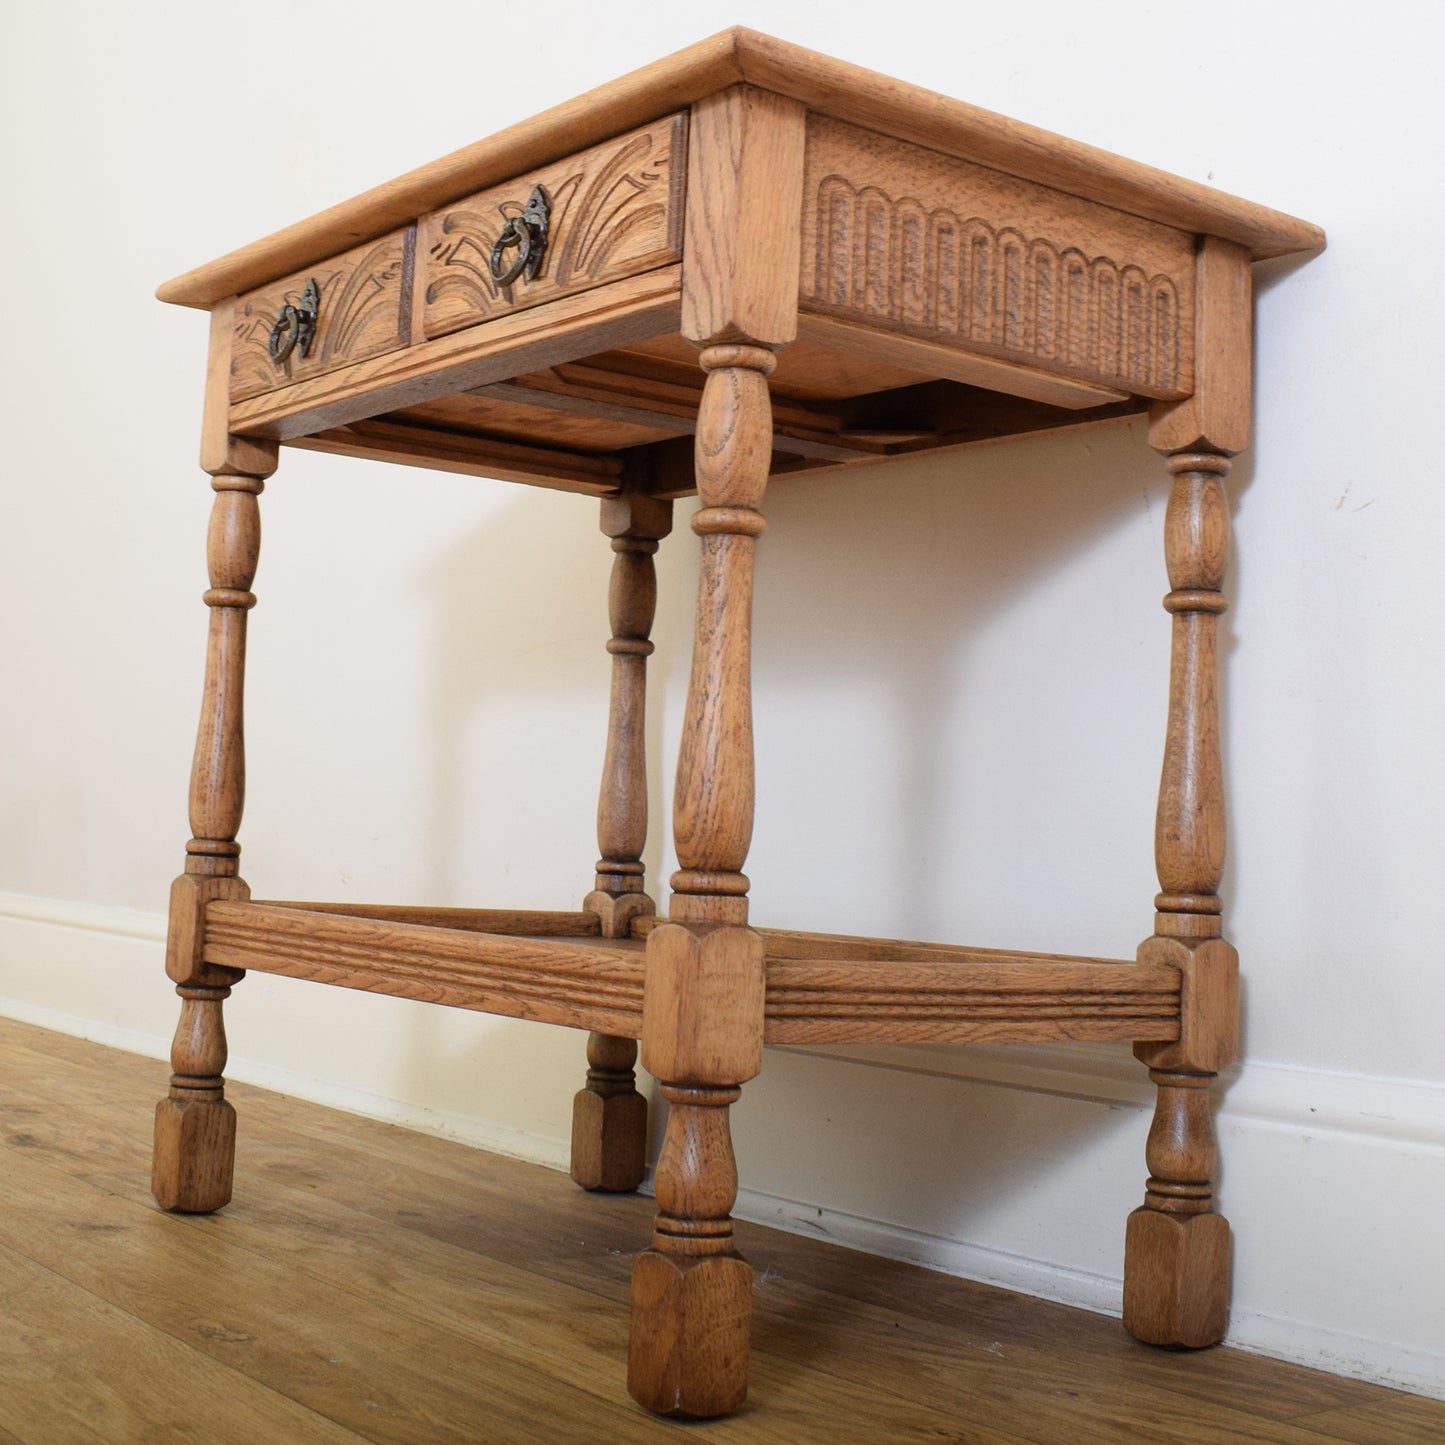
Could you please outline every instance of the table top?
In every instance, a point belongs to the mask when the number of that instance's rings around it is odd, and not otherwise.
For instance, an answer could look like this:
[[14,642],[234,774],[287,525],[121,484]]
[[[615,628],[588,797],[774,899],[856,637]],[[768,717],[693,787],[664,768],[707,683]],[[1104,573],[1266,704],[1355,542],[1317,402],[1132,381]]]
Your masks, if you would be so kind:
[[437,208],[742,83],[786,96],[822,114],[1179,230],[1222,237],[1248,248],[1253,259],[1320,250],[1325,234],[1312,224],[1065,137],[743,28],[732,28],[164,283],[156,293],[161,301],[202,308],[369,240]]
[[205,458],[230,457],[230,436],[606,495],[631,488],[670,498],[690,493],[702,378],[697,349],[744,342],[772,351],[773,476],[805,475],[1149,412],[1172,447],[1209,435],[1223,451],[1239,450],[1248,431],[1252,261],[1322,248],[1317,226],[1118,156],[748,30],[734,28],[225,256],[160,287],[159,299],[213,313]]

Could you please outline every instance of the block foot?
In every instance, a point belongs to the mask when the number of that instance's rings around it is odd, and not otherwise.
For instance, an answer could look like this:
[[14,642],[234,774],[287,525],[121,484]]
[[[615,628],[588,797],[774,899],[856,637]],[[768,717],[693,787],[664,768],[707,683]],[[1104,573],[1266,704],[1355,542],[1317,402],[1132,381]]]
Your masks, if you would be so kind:
[[224,1207],[232,1198],[236,1114],[227,1100],[180,1100],[166,1097],[158,1103],[155,1116],[152,1192],[161,1209],[189,1213],[209,1213]]
[[1129,1215],[1126,1238],[1124,1323],[1131,1335],[1147,1344],[1180,1349],[1202,1348],[1219,1343],[1227,1332],[1232,1235],[1226,1218],[1214,1213],[1175,1215],[1145,1205]]
[[636,1258],[632,1280],[632,1308],[627,1387],[636,1401],[655,1414],[683,1418],[712,1418],[737,1411],[746,1401],[751,1308],[752,1268],[734,1253],[695,1258],[678,1258],[650,1248]]

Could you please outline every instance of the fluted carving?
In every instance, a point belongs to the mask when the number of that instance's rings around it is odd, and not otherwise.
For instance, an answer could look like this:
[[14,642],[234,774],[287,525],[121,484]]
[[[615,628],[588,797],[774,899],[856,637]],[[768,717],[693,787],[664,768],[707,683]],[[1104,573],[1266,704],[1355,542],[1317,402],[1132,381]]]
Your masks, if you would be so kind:
[[905,196],[896,198],[874,183],[858,186],[837,173],[823,178],[817,192],[816,255],[809,298],[817,308],[851,314],[922,335],[951,339],[1028,359],[1058,363],[1132,389],[1165,395],[1177,392],[1182,376],[1181,300],[1176,282],[1168,275],[1053,240]]

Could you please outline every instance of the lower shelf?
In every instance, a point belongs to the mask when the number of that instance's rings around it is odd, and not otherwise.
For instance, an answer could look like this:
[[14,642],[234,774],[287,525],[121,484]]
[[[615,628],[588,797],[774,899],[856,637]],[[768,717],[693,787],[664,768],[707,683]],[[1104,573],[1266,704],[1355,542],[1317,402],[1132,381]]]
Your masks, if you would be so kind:
[[[260,902],[211,904],[207,909],[203,958],[212,965],[266,972],[623,1036],[641,1036],[646,933],[661,920],[636,920],[633,939],[601,939],[597,917],[591,913],[465,910]],[[767,948],[765,1041],[773,1044],[1100,1040],[1163,1041],[1179,1037],[1180,975],[1170,967],[1117,960],[1013,952],[761,929]]]

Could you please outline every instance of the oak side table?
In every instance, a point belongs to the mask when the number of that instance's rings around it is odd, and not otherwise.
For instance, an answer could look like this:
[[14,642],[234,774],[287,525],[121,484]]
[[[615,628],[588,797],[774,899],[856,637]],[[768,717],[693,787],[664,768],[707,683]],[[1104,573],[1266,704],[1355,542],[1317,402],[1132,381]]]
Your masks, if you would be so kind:
[[[671,1108],[656,1174],[656,1232],[634,1267],[628,1387],[653,1412],[705,1417],[736,1410],[746,1397],[751,1271],[734,1247],[730,1212],[737,1184],[727,1113],[772,1043],[1129,1040],[1158,1088],[1144,1201],[1126,1227],[1125,1325],[1143,1341],[1184,1348],[1217,1343],[1226,1327],[1231,1236],[1212,1202],[1211,1080],[1237,1048],[1237,957],[1220,932],[1224,830],[1216,700],[1216,636],[1230,516],[1223,480],[1250,430],[1251,261],[1323,247],[1317,227],[1126,160],[747,31],[734,29],[165,284],[159,297],[212,315],[201,463],[216,492],[209,535],[209,639],[184,872],[172,887],[167,967],[182,1000],[169,1094],[157,1107],[153,1191],[162,1208],[206,1213],[231,1199],[235,1114],[223,1095],[222,1000],[249,969],[586,1029],[589,1070],[575,1104],[572,1175],[586,1189],[633,1190],[645,1172],[646,1103],[633,1084],[637,1046]],[[1174,648],[1155,842],[1160,886],[1152,933],[1131,960],[1054,956],[753,928],[743,870],[754,813],[749,664],[752,573],[767,479],[830,471],[1142,413],[1174,479],[1164,534]],[[238,868],[243,789],[242,680],[262,489],[284,444],[558,488],[601,499],[601,529],[615,552],[610,593],[612,684],[595,883],[577,911],[535,912],[253,901]],[[664,913],[645,891],[644,687],[655,593],[652,556],[670,529],[672,500],[696,492],[702,543],[694,647],[673,819],[678,866]]]

